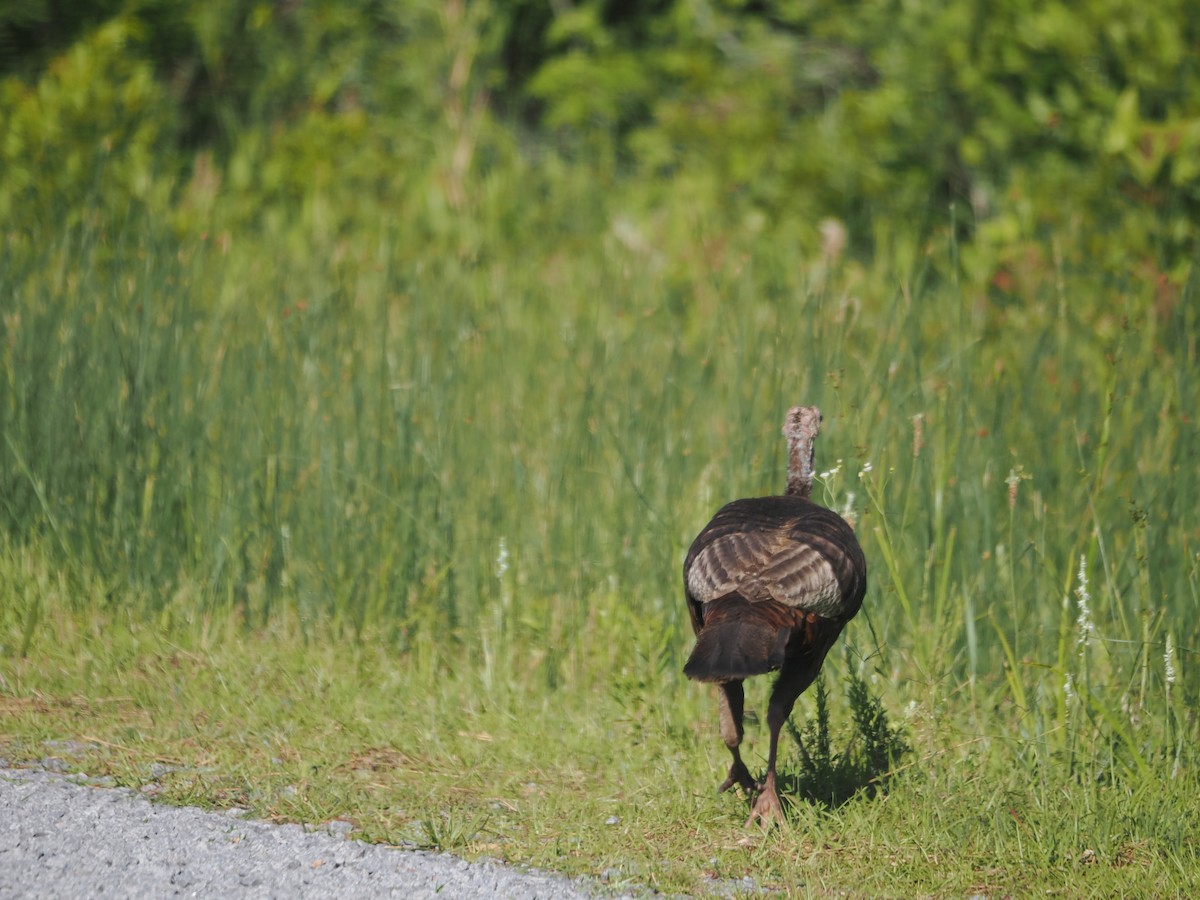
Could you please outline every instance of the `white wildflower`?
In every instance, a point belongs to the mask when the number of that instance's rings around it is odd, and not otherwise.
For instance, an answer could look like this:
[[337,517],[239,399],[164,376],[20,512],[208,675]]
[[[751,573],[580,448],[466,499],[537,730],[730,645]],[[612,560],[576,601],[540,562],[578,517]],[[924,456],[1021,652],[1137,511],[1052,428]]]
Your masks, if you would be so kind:
[[1075,697],[1074,682],[1074,678],[1072,673],[1068,673],[1063,687],[1066,703],[1069,705],[1073,703]]
[[1168,686],[1175,684],[1176,678],[1176,671],[1174,665],[1173,658],[1175,649],[1172,634],[1168,633],[1166,637],[1164,656],[1164,665],[1166,681]]
[[864,463],[860,472],[859,473],[859,477],[860,479],[864,478],[867,474],[873,470],[873,465],[870,461]]
[[1077,627],[1079,632],[1079,643],[1081,647],[1087,647],[1095,630],[1090,609],[1091,596],[1089,592],[1085,557],[1081,554],[1078,576],[1078,586],[1075,591],[1078,603]]
[[822,480],[826,480],[840,474],[842,467],[843,459],[838,459],[835,466],[832,469],[819,473],[818,478]]
[[506,543],[505,536],[500,536],[498,544],[498,555],[496,561],[496,577],[502,581],[509,568],[509,554]]

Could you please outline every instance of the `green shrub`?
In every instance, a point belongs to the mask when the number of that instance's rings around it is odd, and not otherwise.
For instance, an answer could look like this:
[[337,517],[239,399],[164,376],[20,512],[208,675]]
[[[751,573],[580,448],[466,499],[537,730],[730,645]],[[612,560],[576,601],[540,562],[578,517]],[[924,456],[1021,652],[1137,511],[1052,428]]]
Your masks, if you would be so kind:
[[77,221],[90,203],[104,210],[107,215],[123,215],[132,207],[162,207],[168,202],[176,160],[171,148],[175,135],[176,114],[167,89],[157,80],[152,67],[135,52],[145,35],[136,19],[123,17],[111,20],[82,39],[46,69],[32,86],[12,76],[0,82],[0,120],[5,124],[0,140],[0,218],[16,237],[36,225],[57,226],[60,221]]

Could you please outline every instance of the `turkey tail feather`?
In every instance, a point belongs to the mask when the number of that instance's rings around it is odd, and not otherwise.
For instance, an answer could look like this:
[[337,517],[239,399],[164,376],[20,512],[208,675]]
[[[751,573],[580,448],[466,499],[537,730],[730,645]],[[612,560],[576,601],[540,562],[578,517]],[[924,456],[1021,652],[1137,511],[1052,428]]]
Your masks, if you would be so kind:
[[691,679],[704,682],[724,682],[743,679],[779,669],[784,664],[797,613],[773,601],[752,602],[735,593],[704,604],[702,625],[696,644],[684,668],[684,674]]

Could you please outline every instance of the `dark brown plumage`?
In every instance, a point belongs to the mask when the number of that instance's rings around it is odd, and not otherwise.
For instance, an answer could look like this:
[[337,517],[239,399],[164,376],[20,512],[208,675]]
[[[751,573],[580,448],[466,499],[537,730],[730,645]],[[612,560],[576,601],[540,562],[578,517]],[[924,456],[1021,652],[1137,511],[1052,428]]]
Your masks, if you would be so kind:
[[[866,587],[866,563],[852,527],[836,513],[811,501],[814,443],[820,427],[821,415],[814,406],[790,409],[783,430],[789,445],[788,491],[784,495],[733,501],[721,509],[695,539],[684,562],[684,579],[689,611],[698,640],[683,670],[690,679],[719,684],[721,733],[734,759],[720,791],[736,785],[760,792],[747,823],[783,819],[776,787],[776,762],[779,734],[797,698],[816,677],[826,655],[847,622],[859,611]],[[767,774],[764,784],[756,786],[741,758],[744,678],[778,670],[780,674],[772,691],[768,712],[770,739]]]

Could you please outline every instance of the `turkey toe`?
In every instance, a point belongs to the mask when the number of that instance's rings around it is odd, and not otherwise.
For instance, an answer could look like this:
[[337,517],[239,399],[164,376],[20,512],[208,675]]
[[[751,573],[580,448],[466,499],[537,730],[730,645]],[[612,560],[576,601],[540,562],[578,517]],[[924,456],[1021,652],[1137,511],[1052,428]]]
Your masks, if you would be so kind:
[[736,785],[742,787],[748,795],[753,795],[756,785],[745,765],[739,761],[731,765],[728,776],[719,786],[718,793],[724,793]]

